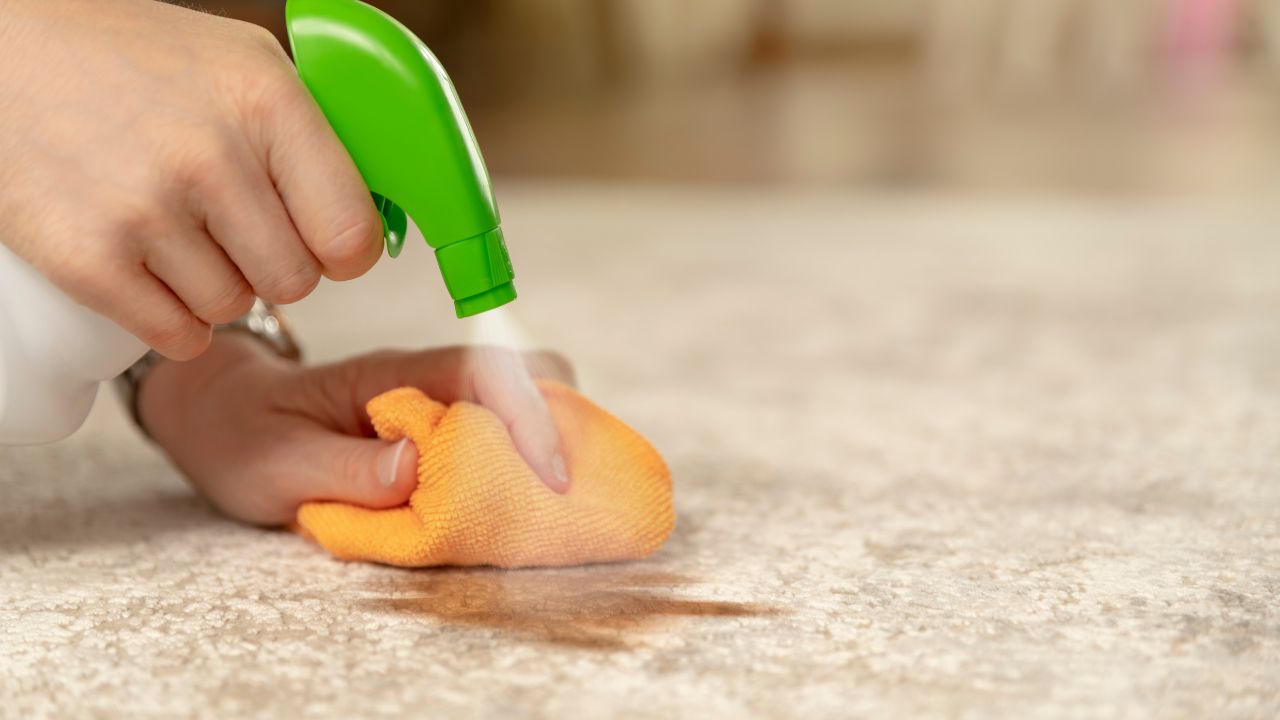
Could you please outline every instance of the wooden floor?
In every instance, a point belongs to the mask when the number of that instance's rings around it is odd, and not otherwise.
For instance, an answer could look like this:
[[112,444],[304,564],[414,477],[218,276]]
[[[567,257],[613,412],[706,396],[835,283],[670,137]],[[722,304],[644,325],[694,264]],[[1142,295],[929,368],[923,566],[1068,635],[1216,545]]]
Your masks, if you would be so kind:
[[1280,186],[1275,158],[1280,146],[1280,102],[1268,83],[1247,76],[1188,92],[1151,85],[1122,96],[1073,91],[1011,96],[985,89],[949,95],[940,91],[910,65],[852,63],[840,60],[801,60],[758,69],[731,80],[699,86],[622,91],[594,96],[524,98],[471,109],[481,145],[495,175],[697,182],[834,184],[862,187],[1108,193],[1187,190],[1233,193]]
[[[1190,82],[1173,71],[1148,68],[1126,86],[1106,86],[1069,67],[1031,86],[1000,87],[992,72],[960,80],[945,63],[931,62],[923,46],[813,54],[812,48],[780,51],[711,72],[699,66],[648,84],[610,70],[608,33],[590,34],[591,46],[556,67],[548,58],[567,53],[550,39],[516,31],[517,47],[495,41],[480,28],[494,7],[413,0],[379,0],[379,4],[414,28],[449,66],[493,173],[510,177],[713,183],[818,184],[878,188],[1115,193],[1176,190],[1233,194],[1280,185],[1275,159],[1280,148],[1280,79],[1260,66]],[[285,43],[282,0],[204,0],[205,9],[269,27]]]

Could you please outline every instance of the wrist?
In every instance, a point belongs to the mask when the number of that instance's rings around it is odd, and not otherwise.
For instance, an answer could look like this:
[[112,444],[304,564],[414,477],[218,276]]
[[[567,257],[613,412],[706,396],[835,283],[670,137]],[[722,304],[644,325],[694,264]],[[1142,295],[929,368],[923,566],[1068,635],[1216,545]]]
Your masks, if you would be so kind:
[[[290,331],[287,318],[271,304],[258,300],[250,311],[238,320],[220,328],[203,354],[188,362],[166,363],[170,367],[162,372],[164,380],[153,384],[147,404],[151,417],[166,410],[178,410],[190,404],[185,394],[155,390],[156,385],[167,390],[175,378],[180,382],[175,389],[179,391],[185,388],[202,389],[225,373],[230,365],[245,359],[260,357],[265,363],[300,360],[301,352]],[[142,390],[152,374],[167,361],[153,350],[116,378],[116,385],[134,420],[144,432],[155,439],[143,410]]]

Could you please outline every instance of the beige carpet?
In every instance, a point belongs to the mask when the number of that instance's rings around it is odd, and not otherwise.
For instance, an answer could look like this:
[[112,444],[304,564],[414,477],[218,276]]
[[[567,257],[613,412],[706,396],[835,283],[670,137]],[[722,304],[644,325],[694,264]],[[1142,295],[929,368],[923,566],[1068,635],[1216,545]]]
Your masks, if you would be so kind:
[[[648,434],[668,457],[678,485],[679,528],[667,546],[648,562],[562,571],[407,571],[337,562],[293,535],[238,526],[212,513],[122,421],[114,402],[102,402],[82,434],[60,446],[0,452],[0,717],[796,717],[1275,717],[1280,711],[1280,225],[1262,212],[1220,203],[898,198],[791,191],[501,186],[522,296],[516,307],[532,336],[573,356],[589,393]],[[294,311],[314,356],[328,359],[383,346],[445,342],[459,335],[426,249],[413,247],[363,281],[325,288]]]

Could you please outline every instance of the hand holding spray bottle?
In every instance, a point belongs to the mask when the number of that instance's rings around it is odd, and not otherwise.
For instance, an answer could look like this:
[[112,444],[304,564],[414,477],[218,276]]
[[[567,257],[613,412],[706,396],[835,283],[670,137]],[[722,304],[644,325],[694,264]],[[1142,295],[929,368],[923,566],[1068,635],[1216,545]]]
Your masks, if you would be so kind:
[[[516,297],[511,266],[486,168],[450,79],[434,55],[408,29],[384,13],[356,0],[287,0],[286,17],[295,61],[301,78],[352,157],[374,196],[383,220],[388,255],[396,257],[402,248],[409,218],[419,227],[435,255],[458,317],[475,315],[508,303]],[[0,444],[30,444],[57,441],[77,430],[91,409],[100,383],[118,375],[146,352],[146,346],[121,328],[69,298],[18,257],[0,245]]]

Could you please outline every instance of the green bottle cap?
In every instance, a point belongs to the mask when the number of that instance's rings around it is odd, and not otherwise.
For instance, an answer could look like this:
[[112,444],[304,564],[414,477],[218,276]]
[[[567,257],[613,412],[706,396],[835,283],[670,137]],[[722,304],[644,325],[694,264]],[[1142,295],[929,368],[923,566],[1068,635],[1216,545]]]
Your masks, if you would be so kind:
[[495,227],[487,232],[440,248],[435,253],[446,286],[454,301],[456,314],[460,318],[477,314],[505,304],[515,299],[514,272],[500,227]]
[[513,283],[506,283],[483,293],[460,300],[455,301],[455,310],[458,318],[473,316],[506,304],[516,299],[517,294]]

